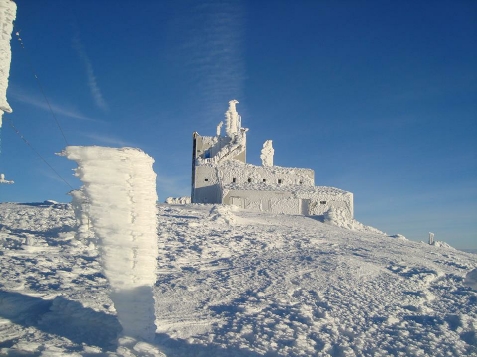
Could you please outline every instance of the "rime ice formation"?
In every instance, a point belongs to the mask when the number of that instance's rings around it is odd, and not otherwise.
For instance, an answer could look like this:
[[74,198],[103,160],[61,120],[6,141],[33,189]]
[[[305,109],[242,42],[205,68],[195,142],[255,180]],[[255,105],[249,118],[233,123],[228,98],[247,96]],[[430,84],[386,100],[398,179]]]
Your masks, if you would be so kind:
[[[242,208],[277,213],[311,215],[324,216],[329,210],[334,209],[343,217],[351,221],[353,217],[353,194],[337,188],[321,186],[315,186],[314,170],[304,168],[292,168],[273,166],[273,158],[274,152],[271,139],[266,141],[261,152],[262,166],[257,166],[246,163],[246,133],[248,129],[241,127],[241,121],[236,109],[237,100],[231,100],[226,115],[227,136],[202,136],[195,132],[193,138],[192,190],[191,199],[193,203],[218,203],[234,205]],[[348,222],[346,226],[354,226]]]
[[11,180],[7,180],[6,181],[5,176],[4,174],[0,174],[0,183],[8,184],[12,184],[15,182]]
[[88,238],[90,234],[90,230],[89,207],[89,202],[83,191],[84,190],[73,190],[68,193],[72,198],[71,204],[74,212],[77,224],[77,238]]
[[6,94],[8,86],[8,81],[10,69],[11,57],[11,50],[10,43],[13,26],[13,22],[16,17],[16,5],[13,1],[7,0],[0,0],[0,129],[2,126],[2,119],[4,111],[11,114],[12,110],[6,99]]
[[191,202],[191,197],[185,196],[183,197],[170,197],[166,198],[165,202],[169,204],[181,205],[190,204]]
[[272,140],[268,140],[264,142],[263,147],[261,151],[260,159],[262,160],[262,165],[265,166],[273,166],[273,162],[274,150],[272,144]]
[[226,121],[226,133],[228,137],[233,138],[239,131],[241,127],[241,119],[236,109],[236,104],[240,103],[236,100],[232,100],[230,101],[229,102],[229,108],[227,112],[225,113]]
[[222,135],[221,134],[221,130],[223,125],[223,121],[222,121],[217,125],[216,134],[218,136]]
[[[75,173],[84,184],[82,191],[89,202],[89,216],[94,232],[99,240],[99,245],[104,273],[112,287],[111,298],[118,314],[118,318],[123,328],[123,335],[150,341],[154,338],[156,328],[155,323],[154,302],[152,288],[156,281],[157,233],[157,210],[156,175],[152,169],[153,159],[139,149],[129,148],[86,147],[70,146],[61,154],[79,163]],[[72,196],[82,199],[79,193]]]

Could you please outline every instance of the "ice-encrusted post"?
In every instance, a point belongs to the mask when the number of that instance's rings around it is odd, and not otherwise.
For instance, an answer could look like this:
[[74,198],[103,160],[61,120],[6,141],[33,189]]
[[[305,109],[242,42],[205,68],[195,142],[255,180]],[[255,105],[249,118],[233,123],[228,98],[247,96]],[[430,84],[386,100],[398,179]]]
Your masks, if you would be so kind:
[[6,99],[6,92],[7,92],[9,76],[11,60],[11,45],[10,47],[11,36],[13,29],[13,21],[15,20],[17,7],[13,1],[7,0],[0,0],[0,129],[2,126],[2,119],[4,111],[11,114],[12,110]]
[[272,140],[266,140],[263,145],[263,148],[262,148],[260,157],[262,161],[262,165],[265,166],[273,166],[274,149],[273,148],[272,144]]
[[434,233],[429,232],[429,239],[428,241],[429,245],[433,245],[434,243]]
[[89,202],[89,218],[98,241],[103,271],[111,286],[111,297],[117,312],[118,318],[123,328],[123,335],[146,341],[152,341],[156,333],[153,288],[156,281],[156,260],[158,248],[157,237],[157,210],[156,175],[152,169],[153,159],[141,150],[132,148],[121,148],[68,146],[61,154],[79,163],[74,175],[79,177],[84,185],[82,189],[85,197]]
[[230,101],[229,102],[229,106],[228,110],[225,114],[226,120],[226,133],[228,137],[232,138],[239,133],[241,126],[241,121],[240,116],[236,110],[236,106],[239,102],[236,100],[232,100]]

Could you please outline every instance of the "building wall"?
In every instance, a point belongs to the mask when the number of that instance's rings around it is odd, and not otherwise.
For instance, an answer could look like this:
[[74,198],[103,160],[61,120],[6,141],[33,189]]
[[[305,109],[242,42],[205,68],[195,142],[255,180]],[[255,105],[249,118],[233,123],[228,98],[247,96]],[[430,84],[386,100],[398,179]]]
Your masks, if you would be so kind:
[[296,192],[286,191],[242,189],[223,189],[223,194],[222,203],[234,205],[246,209],[283,214],[298,214],[314,216],[321,216],[331,209],[341,209],[346,216],[351,219],[353,218],[353,195],[349,192],[336,189],[319,189],[302,192],[298,191]]
[[241,184],[249,183],[254,184],[264,184],[268,186],[285,186],[289,185],[314,186],[314,171],[310,169],[294,168],[287,168],[276,166],[258,166],[247,164],[242,164],[230,161],[218,166],[221,173],[221,179],[224,185],[232,183]]

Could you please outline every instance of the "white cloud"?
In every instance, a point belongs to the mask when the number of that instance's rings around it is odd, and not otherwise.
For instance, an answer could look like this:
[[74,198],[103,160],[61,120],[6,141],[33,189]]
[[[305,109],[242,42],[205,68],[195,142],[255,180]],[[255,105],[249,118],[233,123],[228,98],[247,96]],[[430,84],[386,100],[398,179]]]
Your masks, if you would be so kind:
[[110,110],[106,102],[103,97],[102,93],[98,85],[97,80],[94,74],[92,63],[83,46],[81,42],[78,33],[73,39],[73,48],[77,51],[79,56],[84,64],[88,81],[88,85],[90,89],[93,98],[97,106],[105,111]]

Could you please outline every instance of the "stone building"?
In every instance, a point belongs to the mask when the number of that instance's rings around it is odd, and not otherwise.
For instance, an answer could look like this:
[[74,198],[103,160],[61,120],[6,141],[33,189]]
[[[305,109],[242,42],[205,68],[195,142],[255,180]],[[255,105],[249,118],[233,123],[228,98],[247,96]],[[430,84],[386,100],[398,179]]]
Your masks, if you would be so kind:
[[274,166],[273,161],[274,152],[271,139],[264,143],[261,153],[262,166],[251,165],[246,163],[246,134],[248,129],[241,127],[241,118],[236,109],[237,100],[231,100],[226,115],[226,135],[221,135],[223,121],[219,123],[215,136],[202,136],[194,131],[193,135],[192,186],[191,199],[193,203],[218,203],[234,205],[247,209],[277,213],[320,216],[332,211],[338,211],[342,216],[353,219],[353,193],[336,188],[324,186],[315,186],[314,170],[305,168],[293,168]]

